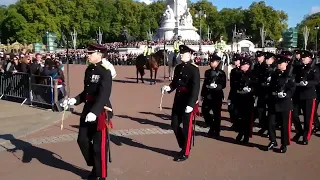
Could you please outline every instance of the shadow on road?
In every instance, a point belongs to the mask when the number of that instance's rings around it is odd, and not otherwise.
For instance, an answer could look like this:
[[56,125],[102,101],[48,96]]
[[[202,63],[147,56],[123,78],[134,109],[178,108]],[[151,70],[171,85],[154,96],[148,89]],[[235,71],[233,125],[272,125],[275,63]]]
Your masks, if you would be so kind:
[[[262,151],[266,151],[267,149],[267,147],[263,145],[258,144],[250,142],[248,143],[244,143],[236,141],[235,138],[223,136],[218,137],[220,138],[215,138],[216,140],[232,144],[244,146],[248,147],[257,148]],[[208,137],[207,134],[208,133],[198,132],[197,131],[196,136],[199,136]]]
[[111,136],[111,142],[112,142],[118,146],[122,146],[124,144],[133,147],[149,150],[157,153],[165,155],[171,157],[175,157],[178,153],[178,152],[170,150],[163,149],[155,147],[151,147],[135,141],[132,139],[125,137],[118,136],[112,135]]
[[172,128],[171,127],[170,124],[163,123],[150,120],[146,119],[145,119],[134,117],[129,116],[125,115],[116,115],[116,116],[121,118],[128,119],[135,121],[141,124],[147,124],[152,125],[158,127],[162,129],[168,130]]
[[[175,157],[176,156],[178,152],[164,149],[159,148],[155,147],[151,147],[135,141],[132,139],[127,137],[112,135],[114,134],[110,134],[110,139],[114,144],[118,146],[127,145],[133,147],[144,149],[155,152],[161,154],[171,157]],[[72,127],[76,128],[80,128],[79,127],[78,125],[72,125]]]
[[138,113],[149,115],[153,115],[164,120],[170,120],[171,118],[171,116],[166,114],[162,114],[150,112],[140,112]]
[[113,82],[122,83],[127,83],[136,84],[138,83],[134,81],[124,80],[113,80]]
[[[16,139],[13,135],[9,134],[2,134],[4,135],[0,135],[0,139],[8,140],[12,143],[11,144],[15,146],[16,147],[12,149],[8,149],[4,146],[0,145],[4,148],[9,152],[10,152],[18,159],[22,162],[25,163],[29,163],[34,159],[38,160],[41,163],[48,166],[59,169],[63,170],[68,171],[77,175],[82,178],[86,177],[89,173],[90,172],[86,170],[66,162],[62,160],[62,157],[55,153],[39,147],[34,146],[30,143],[19,139]],[[22,159],[21,159],[14,154],[15,152],[20,150],[23,152],[23,156]]]

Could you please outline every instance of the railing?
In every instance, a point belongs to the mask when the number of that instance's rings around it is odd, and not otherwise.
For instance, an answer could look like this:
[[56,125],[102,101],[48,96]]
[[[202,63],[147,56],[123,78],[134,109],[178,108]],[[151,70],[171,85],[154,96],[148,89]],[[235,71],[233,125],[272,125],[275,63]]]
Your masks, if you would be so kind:
[[50,107],[54,110],[58,108],[54,106],[61,98],[59,98],[59,93],[56,80],[54,80],[49,76],[42,76],[32,75],[25,73],[11,73],[7,72],[5,73],[0,73],[0,100],[5,98],[8,100],[18,99],[22,100],[21,105],[25,104],[29,104],[31,106]]

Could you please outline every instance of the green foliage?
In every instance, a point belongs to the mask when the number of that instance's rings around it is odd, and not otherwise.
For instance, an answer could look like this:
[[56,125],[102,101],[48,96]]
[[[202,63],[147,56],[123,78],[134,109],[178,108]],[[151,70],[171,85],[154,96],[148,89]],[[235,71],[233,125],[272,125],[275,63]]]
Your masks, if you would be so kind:
[[[304,48],[303,32],[303,28],[307,26],[310,30],[307,47],[307,49],[314,49],[315,47],[316,33],[318,33],[318,39],[320,38],[320,30],[316,31],[314,27],[317,25],[320,26],[320,12],[314,14],[306,16],[305,17],[300,24],[299,23],[297,27],[298,29],[298,46],[302,48],[303,46]],[[320,45],[318,40],[318,49],[320,48]]]
[[[2,42],[10,41],[11,42],[15,41],[31,43],[40,42],[46,31],[56,32],[58,39],[64,34],[70,37],[69,34],[75,28],[78,35],[78,42],[79,46],[85,46],[95,38],[99,27],[103,32],[103,42],[119,41],[122,29],[125,25],[129,34],[135,37],[139,40],[146,40],[149,29],[154,33],[158,27],[161,17],[165,9],[165,0],[159,0],[148,5],[131,0],[27,0],[20,0],[15,4],[8,7],[0,7],[0,37]],[[218,11],[216,6],[207,0],[203,0],[195,3],[190,3],[190,11],[194,18],[194,26],[199,29],[200,23],[200,19],[193,16],[201,9],[206,12],[207,18],[202,19],[202,33],[203,37],[207,36],[207,29],[210,28],[212,32],[212,39],[216,40],[223,36],[225,40],[231,41],[232,37],[232,31],[235,25],[240,29],[247,29],[248,35],[252,36],[255,43],[260,42],[260,37],[259,28],[265,23],[268,38],[277,40],[281,37],[281,33],[287,26],[286,21],[288,17],[286,13],[282,11],[277,11],[263,2],[254,2],[247,10],[240,7],[235,9],[226,8]]]

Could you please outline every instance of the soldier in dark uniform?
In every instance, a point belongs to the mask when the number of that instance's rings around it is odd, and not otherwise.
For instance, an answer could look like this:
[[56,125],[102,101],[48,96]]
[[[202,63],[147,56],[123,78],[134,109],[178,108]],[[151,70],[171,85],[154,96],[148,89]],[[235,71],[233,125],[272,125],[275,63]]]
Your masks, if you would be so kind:
[[257,103],[257,116],[259,120],[259,125],[261,129],[260,129],[258,133],[259,135],[263,135],[268,129],[268,122],[266,113],[267,111],[267,106],[268,90],[271,79],[271,75],[275,70],[276,67],[274,63],[276,55],[272,53],[265,53],[265,58],[266,58],[265,62],[261,65],[260,66],[258,75],[258,79],[259,83],[258,82],[257,87],[256,94],[258,98]]
[[[314,121],[314,126],[313,133],[318,133],[316,132],[320,130],[320,124],[317,111],[320,101],[320,83],[318,83],[316,87],[317,96],[316,101],[317,99],[316,103],[316,107]],[[320,72],[320,64],[319,60],[320,56],[320,51],[319,51],[316,56],[316,59],[315,60],[317,61],[315,66],[316,66],[318,72]]]
[[285,57],[290,59],[290,60],[289,64],[293,59],[293,53],[289,51],[283,51],[279,54]]
[[249,143],[249,137],[253,136],[252,135],[252,131],[254,106],[254,90],[256,83],[256,78],[250,68],[251,64],[251,60],[247,58],[243,58],[240,63],[241,67],[241,71],[239,84],[237,86],[236,84],[237,90],[237,95],[234,101],[235,105],[239,112],[238,113],[239,120],[238,124],[239,128],[239,133],[237,137],[236,138],[237,141],[241,141],[243,139],[244,144],[245,143]]
[[[293,62],[293,67],[297,67],[302,65],[301,58],[301,51],[299,50],[294,50],[294,55],[292,64]],[[294,72],[295,74],[295,69]]]
[[88,166],[94,166],[88,178],[89,180],[94,179],[96,180],[101,179],[105,179],[107,176],[108,145],[107,140],[108,135],[107,133],[109,125],[107,120],[113,116],[111,104],[109,99],[111,94],[112,82],[112,78],[110,70],[105,69],[102,65],[102,56],[101,49],[89,49],[88,52],[89,53],[88,60],[90,64],[85,71],[84,84],[84,89],[78,96],[64,101],[62,105],[64,107],[85,103],[80,118],[80,125],[77,142]]
[[230,115],[230,119],[232,124],[232,127],[230,127],[236,131],[238,130],[237,126],[238,112],[239,112],[236,106],[235,105],[235,101],[238,94],[237,93],[238,86],[240,81],[241,73],[240,65],[240,61],[242,58],[239,54],[235,54],[233,58],[233,63],[235,67],[231,70],[230,75],[230,89],[228,97],[228,111]]
[[[221,116],[222,100],[223,102],[224,96],[223,90],[226,86],[226,75],[224,71],[218,68],[222,66],[220,57],[216,55],[212,55],[209,57],[210,63],[210,69],[206,70],[204,76],[205,77],[202,88],[201,93],[201,97],[203,101],[202,106],[202,112],[204,119],[206,123],[210,128],[208,135],[210,137],[214,137],[218,138],[220,136]],[[213,117],[210,113],[211,109],[213,113]]]
[[276,127],[278,121],[281,127],[281,143],[280,152],[285,153],[287,150],[287,146],[290,145],[291,123],[291,117],[293,106],[292,99],[295,89],[295,85],[294,78],[292,78],[292,74],[289,69],[287,69],[290,59],[284,56],[278,56],[277,61],[278,67],[275,73],[272,74],[271,79],[270,85],[268,91],[268,118],[269,136],[270,142],[268,146],[268,151],[278,146],[276,139]]
[[[312,126],[316,109],[316,96],[317,98],[316,90],[316,86],[319,82],[319,74],[315,66],[313,66],[312,59],[313,54],[308,51],[301,51],[301,61],[303,65],[295,68],[296,72],[295,77],[295,81],[297,86],[293,98],[293,102],[294,106],[293,110],[292,119],[296,130],[296,134],[293,139],[295,141],[299,141],[300,136],[304,136],[303,137],[302,145],[307,145],[312,133]],[[299,115],[301,110],[303,111],[304,121],[304,128],[303,130],[300,122]]]
[[[200,74],[198,66],[191,62],[191,55],[194,51],[187,46],[183,45],[180,45],[179,50],[180,50],[181,58],[182,63],[175,67],[173,80],[169,86],[163,86],[161,89],[162,93],[166,92],[170,93],[176,90],[176,92],[172,109],[172,119],[171,126],[174,132],[178,142],[180,148],[182,149],[178,156],[173,159],[176,161],[183,161],[187,159],[189,155],[191,146],[192,132],[192,124],[194,113],[198,109],[197,104],[200,88]],[[181,122],[183,124],[183,128],[180,127]]]

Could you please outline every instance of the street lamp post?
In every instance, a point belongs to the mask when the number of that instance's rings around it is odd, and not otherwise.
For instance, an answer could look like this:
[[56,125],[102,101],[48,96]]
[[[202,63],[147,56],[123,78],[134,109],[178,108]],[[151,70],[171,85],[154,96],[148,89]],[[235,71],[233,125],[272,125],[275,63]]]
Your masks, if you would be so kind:
[[316,49],[315,51],[318,51],[318,46],[317,48],[318,44],[317,45],[318,41],[318,32],[320,27],[318,26],[320,25],[316,25],[314,28],[316,33],[315,39],[316,37],[315,41],[315,45]]
[[262,28],[260,28],[261,43],[262,50],[264,51],[265,46],[265,42],[266,32],[264,24],[263,24]]
[[77,37],[77,33],[75,29],[74,27],[73,32],[70,33],[71,37],[72,37],[73,47],[75,50],[76,48]]
[[197,11],[195,15],[195,18],[199,18],[200,22],[200,35],[199,46],[199,50],[201,50],[202,40],[202,18],[206,18],[206,14],[204,10],[200,9],[200,11]]
[[307,45],[309,36],[310,30],[306,25],[303,29],[304,43],[304,50],[308,49],[307,48]]
[[101,32],[100,26],[99,29],[97,33],[96,32],[97,36],[98,43],[100,46],[102,42],[102,38],[103,32]]

